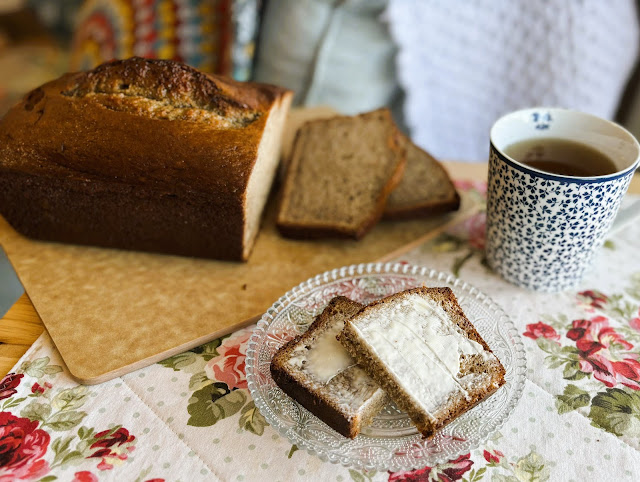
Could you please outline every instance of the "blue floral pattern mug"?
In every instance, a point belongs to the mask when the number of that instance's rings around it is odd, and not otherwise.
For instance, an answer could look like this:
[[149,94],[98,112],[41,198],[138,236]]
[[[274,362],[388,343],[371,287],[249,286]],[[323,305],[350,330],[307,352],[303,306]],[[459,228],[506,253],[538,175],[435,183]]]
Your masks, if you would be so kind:
[[[630,133],[615,123],[585,113],[557,108],[531,108],[507,114],[495,123],[491,131],[487,202],[487,259],[490,266],[505,279],[517,285],[535,290],[554,292],[575,287],[586,273],[612,224],[632,176],[640,161],[640,145]],[[549,138],[564,139],[585,144],[607,155],[615,164],[616,172],[602,176],[582,177],[551,174],[521,163],[505,154],[504,149],[511,145],[531,138],[540,139]]]

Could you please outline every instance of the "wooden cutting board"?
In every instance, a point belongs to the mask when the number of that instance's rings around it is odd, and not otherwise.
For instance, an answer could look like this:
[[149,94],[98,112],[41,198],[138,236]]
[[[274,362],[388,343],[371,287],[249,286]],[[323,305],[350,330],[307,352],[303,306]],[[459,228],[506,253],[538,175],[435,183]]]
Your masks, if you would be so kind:
[[0,242],[31,300],[73,377],[80,383],[89,384],[99,383],[143,367],[231,332],[254,321],[276,300],[295,285],[323,271],[354,263],[369,262],[397,255],[425,237],[434,235],[444,224],[468,215],[473,208],[471,201],[464,198],[461,209],[455,214],[428,220],[380,223],[361,241],[328,240],[322,241],[298,241],[282,238],[275,229],[275,202],[269,203],[261,231],[249,261],[245,263],[226,262],[34,241],[19,234],[0,216]]
[[468,202],[463,202],[463,208],[454,216],[445,216],[431,221],[383,222],[361,241],[295,241],[280,237],[274,226],[275,209],[270,205],[264,225],[249,261],[244,264],[41,242],[28,239],[18,233],[0,216],[0,241],[19,278],[73,377],[80,383],[95,384],[143,367],[231,332],[252,322],[289,289],[310,277],[327,270],[350,264],[380,260],[387,255],[394,256],[409,248],[420,238],[434,234],[436,228],[468,213]]

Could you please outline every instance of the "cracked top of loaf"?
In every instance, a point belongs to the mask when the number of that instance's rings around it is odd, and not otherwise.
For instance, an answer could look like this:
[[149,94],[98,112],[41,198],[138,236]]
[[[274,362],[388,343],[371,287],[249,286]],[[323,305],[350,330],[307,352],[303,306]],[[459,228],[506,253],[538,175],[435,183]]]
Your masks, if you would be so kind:
[[257,157],[257,151],[271,108],[289,91],[275,86],[236,82],[227,78],[205,74],[176,61],[135,58],[104,63],[91,71],[67,74],[30,92],[0,120],[0,168],[43,175],[62,175],[87,180],[96,179],[137,185],[150,183],[162,187],[179,187],[202,192],[243,192]]

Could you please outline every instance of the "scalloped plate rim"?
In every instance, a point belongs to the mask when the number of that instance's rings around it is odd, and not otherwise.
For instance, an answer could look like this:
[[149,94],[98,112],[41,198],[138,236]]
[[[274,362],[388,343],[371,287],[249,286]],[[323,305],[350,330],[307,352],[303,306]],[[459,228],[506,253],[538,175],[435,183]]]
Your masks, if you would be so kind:
[[[400,275],[425,277],[433,281],[441,281],[445,285],[465,291],[496,315],[496,322],[502,326],[502,332],[511,342],[513,358],[511,367],[513,371],[512,389],[505,415],[478,440],[472,442],[461,448],[461,453],[473,450],[499,430],[510,417],[521,399],[525,386],[526,354],[522,338],[513,322],[503,309],[490,297],[472,285],[450,274],[422,266],[403,263],[386,262],[388,263],[364,263],[348,265],[323,272],[302,282],[281,296],[260,318],[248,341],[246,356],[246,374],[249,391],[257,407],[270,425],[280,434],[309,453],[331,463],[358,469],[399,471],[414,469],[443,462],[447,460],[434,457],[427,459],[416,459],[417,465],[408,466],[395,463],[391,460],[389,464],[367,464],[366,461],[335,455],[309,446],[300,434],[292,435],[293,427],[284,426],[275,416],[275,425],[271,419],[271,413],[264,414],[268,405],[258,392],[257,372],[259,363],[257,356],[258,343],[278,314],[287,308],[292,301],[309,294],[309,291],[326,284],[360,275]],[[307,412],[319,422],[325,424],[314,415]],[[301,410],[306,410],[295,401]]]

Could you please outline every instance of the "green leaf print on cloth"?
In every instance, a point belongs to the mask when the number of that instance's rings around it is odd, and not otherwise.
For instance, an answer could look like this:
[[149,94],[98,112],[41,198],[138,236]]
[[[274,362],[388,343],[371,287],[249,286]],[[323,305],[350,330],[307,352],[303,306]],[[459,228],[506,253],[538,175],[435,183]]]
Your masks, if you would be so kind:
[[175,371],[180,371],[191,365],[197,363],[199,359],[207,361],[219,355],[216,349],[221,343],[221,341],[226,337],[222,337],[185,352],[176,355],[161,361],[157,363],[170,369],[171,368]]
[[58,412],[46,421],[45,425],[56,431],[67,431],[77,426],[87,414],[81,411],[67,411],[65,412]]
[[195,353],[191,351],[186,351],[188,352],[181,353],[166,359],[157,363],[168,368],[172,368],[174,371],[179,371],[195,363],[198,357]]
[[227,385],[223,383],[212,383],[194,393],[189,401],[188,410],[190,417],[188,421],[188,425],[200,427],[210,426],[223,419],[233,415],[239,412],[247,400],[247,395],[244,391],[240,390],[229,391]]
[[83,386],[57,391],[50,401],[48,396],[39,396],[20,411],[21,416],[41,422],[41,428],[47,427],[54,431],[66,431],[72,429],[82,422],[87,414],[85,411],[77,410],[83,406],[87,399],[89,392],[87,388]]
[[553,317],[543,316],[543,321],[527,325],[524,336],[533,339],[540,350],[546,352],[545,365],[552,370],[562,369],[562,378],[571,382],[566,384],[562,394],[556,394],[556,408],[559,415],[578,410],[591,420],[592,425],[629,441],[634,440],[636,447],[640,441],[640,273],[636,273],[629,279],[629,284],[622,293],[608,294],[595,290],[586,290],[576,294],[576,306],[584,311],[584,317],[571,320],[564,316]]
[[544,459],[536,452],[530,452],[528,455],[518,460],[514,467],[514,472],[518,480],[543,482],[549,480],[550,476],[550,469],[545,463]]
[[350,468],[349,473],[351,477],[354,482],[369,482],[373,480],[373,478],[377,472],[373,470],[367,471],[361,471],[361,472],[351,469]]
[[240,427],[257,435],[262,435],[266,426],[268,425],[265,419],[255,405],[254,401],[251,401],[242,408],[239,423]]
[[238,426],[244,431],[261,436],[268,424],[251,399],[248,392],[245,370],[246,346],[253,329],[249,327],[212,341],[189,351],[160,362],[159,365],[178,371],[191,373],[188,384],[188,390],[192,393],[185,408],[190,416],[186,424],[196,427],[209,427],[221,420],[238,415]]
[[593,399],[589,416],[594,426],[604,429],[618,436],[624,435],[640,438],[640,392],[623,389],[613,388],[597,394]]
[[28,405],[21,410],[20,415],[31,420],[36,420],[40,422],[47,420],[51,413],[52,409],[51,405],[34,401],[33,401]]
[[556,395],[556,405],[559,414],[567,413],[567,412],[575,410],[582,407],[588,406],[591,399],[589,393],[572,384],[570,384],[565,387],[563,395]]
[[54,365],[49,365],[50,360],[48,356],[31,361],[26,361],[20,366],[20,371],[29,376],[35,378],[42,378],[46,375],[51,375],[58,373],[62,371],[62,367]]

